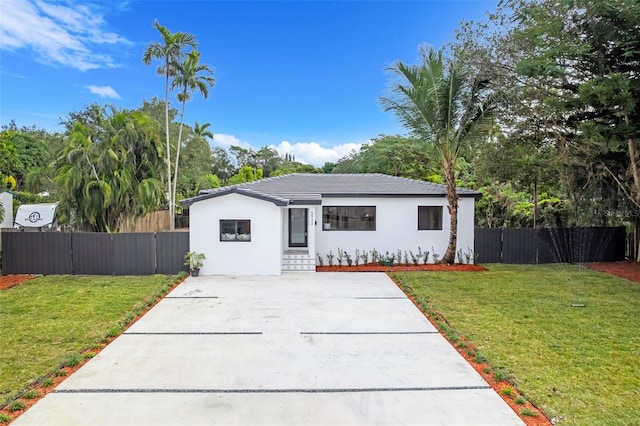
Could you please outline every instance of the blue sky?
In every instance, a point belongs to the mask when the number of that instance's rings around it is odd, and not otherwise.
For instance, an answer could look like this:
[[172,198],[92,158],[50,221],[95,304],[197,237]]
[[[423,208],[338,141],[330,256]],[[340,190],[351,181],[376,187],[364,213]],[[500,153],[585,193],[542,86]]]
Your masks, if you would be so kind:
[[282,154],[290,151],[298,160],[318,165],[338,159],[379,134],[405,133],[391,113],[384,113],[377,102],[385,93],[389,76],[384,70],[396,60],[413,63],[417,60],[417,48],[421,43],[439,47],[450,40],[460,21],[483,19],[487,10],[494,10],[496,2],[491,0],[459,1],[130,1],[93,2],[79,1],[3,0],[0,4],[0,125],[15,119],[18,126],[33,125],[52,131],[62,130],[57,123],[70,112],[95,102],[129,108],[140,106],[143,99],[164,98],[164,80],[155,73],[157,65],[145,66],[141,59],[144,48],[152,41],[160,41],[159,33],[152,25],[155,18],[170,30],[193,33],[198,39],[202,62],[215,69],[216,84],[206,101],[198,95],[186,107],[185,120],[187,124],[210,122],[215,135],[213,145],[227,147],[232,144],[250,147],[274,146]]

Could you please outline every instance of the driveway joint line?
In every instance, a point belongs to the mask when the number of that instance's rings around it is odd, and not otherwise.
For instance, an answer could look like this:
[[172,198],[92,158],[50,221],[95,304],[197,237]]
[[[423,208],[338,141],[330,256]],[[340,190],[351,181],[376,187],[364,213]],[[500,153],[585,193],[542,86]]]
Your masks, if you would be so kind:
[[412,335],[435,334],[441,334],[437,331],[399,331],[377,332],[352,332],[347,331],[343,332],[300,332],[301,335]]
[[165,299],[217,299],[220,297],[216,296],[165,296]]
[[149,389],[56,389],[52,393],[78,394],[83,393],[123,393],[127,394],[140,393],[204,393],[242,394],[265,393],[275,394],[280,393],[354,393],[377,392],[414,392],[447,391],[486,390],[493,390],[487,384],[482,386],[451,386],[429,387],[409,387],[387,388],[320,388],[316,389],[310,388],[254,389],[210,389],[206,388],[202,389],[165,389],[161,388]]
[[124,335],[262,335],[264,332],[256,332],[250,331],[252,332],[125,332]]
[[354,297],[354,299],[361,300],[377,300],[375,299],[388,300],[390,299],[395,300],[399,300],[408,299],[404,296],[372,296],[368,297]]

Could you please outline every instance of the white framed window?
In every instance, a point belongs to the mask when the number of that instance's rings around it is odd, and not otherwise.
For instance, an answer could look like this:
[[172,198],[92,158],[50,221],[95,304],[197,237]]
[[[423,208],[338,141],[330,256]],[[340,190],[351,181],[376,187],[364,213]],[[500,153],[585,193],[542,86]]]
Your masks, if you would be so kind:
[[418,206],[418,230],[442,230],[443,228],[442,220],[443,216],[443,206]]
[[227,219],[229,220],[220,220],[220,241],[240,241],[244,242],[251,241],[251,221],[248,220]]

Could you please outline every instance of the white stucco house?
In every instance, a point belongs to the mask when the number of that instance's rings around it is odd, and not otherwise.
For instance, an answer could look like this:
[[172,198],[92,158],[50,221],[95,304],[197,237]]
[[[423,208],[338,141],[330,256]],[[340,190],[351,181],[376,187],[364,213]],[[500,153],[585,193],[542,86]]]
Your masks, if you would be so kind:
[[[206,261],[200,273],[204,275],[278,275],[285,271],[315,271],[318,255],[325,259],[329,251],[337,255],[338,248],[354,256],[356,251],[373,250],[382,253],[394,253],[399,250],[417,252],[419,248],[444,255],[448,242],[450,220],[445,196],[446,190],[444,185],[379,174],[290,174],[247,183],[201,191],[198,196],[180,201],[184,207],[189,207],[190,225],[190,250],[206,254]],[[480,192],[460,188],[457,248],[466,253],[474,251],[474,204]]]

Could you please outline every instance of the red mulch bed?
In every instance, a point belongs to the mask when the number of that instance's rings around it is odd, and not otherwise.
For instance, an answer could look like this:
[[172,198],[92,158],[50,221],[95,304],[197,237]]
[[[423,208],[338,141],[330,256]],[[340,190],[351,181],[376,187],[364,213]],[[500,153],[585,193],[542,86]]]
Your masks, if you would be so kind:
[[0,276],[0,291],[5,289],[14,287],[24,282],[36,277],[38,275],[26,274],[22,274],[18,275],[8,275]]
[[401,265],[385,266],[378,263],[372,263],[364,265],[340,266],[336,265],[330,266],[316,266],[316,272],[382,272],[395,271],[399,272],[410,271],[447,271],[470,272],[476,272],[487,271],[484,267],[478,265],[456,264],[452,265],[438,264],[414,265]]
[[589,268],[597,271],[606,273],[637,282],[640,282],[640,264],[629,261],[619,261],[617,262],[604,262],[590,263],[586,265]]

